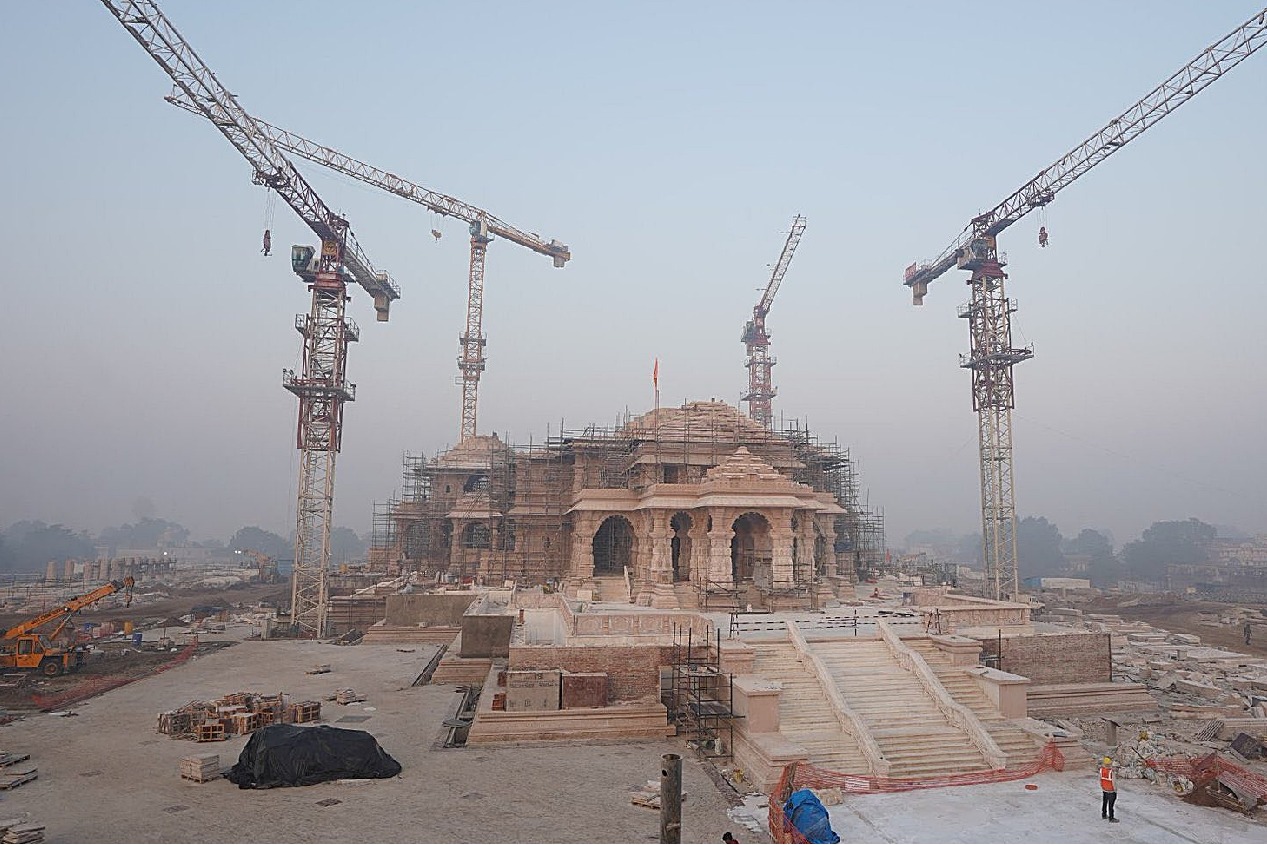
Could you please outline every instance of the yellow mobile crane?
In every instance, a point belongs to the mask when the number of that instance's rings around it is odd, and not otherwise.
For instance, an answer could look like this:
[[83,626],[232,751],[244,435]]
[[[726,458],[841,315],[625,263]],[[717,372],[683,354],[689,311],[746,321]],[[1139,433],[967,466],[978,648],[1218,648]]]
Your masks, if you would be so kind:
[[[64,604],[22,622],[6,631],[0,639],[0,669],[39,669],[45,676],[55,677],[63,673],[78,670],[83,663],[84,650],[80,647],[65,648],[54,643],[75,615],[81,610],[121,590],[126,590],[126,599],[129,606],[134,579],[130,576],[122,580],[115,580],[103,585],[84,595],[73,597]],[[58,620],[58,624],[47,637],[38,632],[41,627]]]

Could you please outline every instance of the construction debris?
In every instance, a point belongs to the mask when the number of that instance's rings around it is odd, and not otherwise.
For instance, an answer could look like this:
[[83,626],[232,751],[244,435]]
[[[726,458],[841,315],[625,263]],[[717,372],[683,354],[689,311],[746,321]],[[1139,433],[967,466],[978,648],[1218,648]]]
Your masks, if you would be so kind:
[[193,701],[175,710],[159,714],[156,731],[175,739],[195,740],[200,742],[221,741],[233,736],[247,735],[269,725],[280,723],[304,723],[320,720],[320,703],[315,701],[289,702],[285,694],[265,695],[240,691],[209,702]]
[[45,825],[41,824],[27,823],[25,824],[18,824],[5,828],[3,835],[3,843],[28,843],[44,841]]
[[331,673],[331,668],[330,664],[318,664],[307,670],[306,670],[305,674],[312,675]]
[[[646,786],[635,791],[631,797],[631,803],[652,809],[660,809],[661,786],[658,780],[652,779],[647,781]],[[681,797],[684,801],[687,796],[687,791],[681,791]]]

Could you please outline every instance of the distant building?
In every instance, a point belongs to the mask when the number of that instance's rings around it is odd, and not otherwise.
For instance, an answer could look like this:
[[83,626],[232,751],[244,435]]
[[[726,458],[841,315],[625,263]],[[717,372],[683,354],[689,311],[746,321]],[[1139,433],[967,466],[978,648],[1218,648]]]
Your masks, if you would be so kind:
[[1085,579],[1065,577],[1032,577],[1024,579],[1023,583],[1028,588],[1050,590],[1075,590],[1080,589],[1087,590],[1091,589],[1091,583],[1089,579]]

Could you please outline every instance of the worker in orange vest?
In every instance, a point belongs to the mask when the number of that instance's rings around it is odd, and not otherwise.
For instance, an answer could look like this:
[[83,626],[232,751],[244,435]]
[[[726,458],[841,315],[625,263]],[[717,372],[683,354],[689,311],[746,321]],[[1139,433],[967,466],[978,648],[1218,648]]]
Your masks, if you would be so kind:
[[1102,792],[1102,818],[1114,823],[1118,821],[1114,815],[1114,806],[1116,798],[1115,771],[1116,767],[1109,756],[1105,756],[1099,771],[1099,775]]

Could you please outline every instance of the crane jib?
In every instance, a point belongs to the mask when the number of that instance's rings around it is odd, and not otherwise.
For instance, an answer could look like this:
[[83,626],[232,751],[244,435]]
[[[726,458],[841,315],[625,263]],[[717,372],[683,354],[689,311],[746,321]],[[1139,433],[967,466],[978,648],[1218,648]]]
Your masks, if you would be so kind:
[[931,261],[908,266],[904,274],[904,284],[914,289],[917,305],[930,283],[956,265],[958,256],[973,238],[996,236],[1030,212],[1053,201],[1056,194],[1161,120],[1267,43],[1267,9],[1263,9],[1182,67],[1149,93],[1036,176],[989,212],[978,216],[953,244]]

